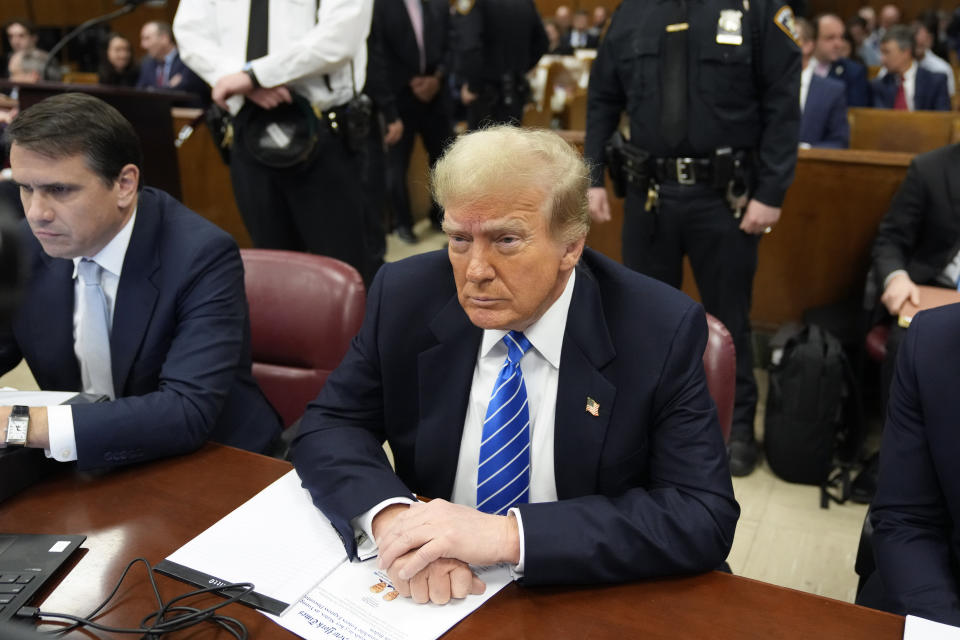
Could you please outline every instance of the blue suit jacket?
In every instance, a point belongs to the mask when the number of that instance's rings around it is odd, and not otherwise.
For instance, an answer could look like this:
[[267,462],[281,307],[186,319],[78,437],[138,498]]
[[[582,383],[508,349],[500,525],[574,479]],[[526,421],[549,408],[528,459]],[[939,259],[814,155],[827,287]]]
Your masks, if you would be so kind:
[[[933,72],[918,66],[915,85],[914,104],[914,110],[932,110],[947,111],[952,110],[945,75]],[[888,73],[872,82],[873,95],[873,106],[877,108],[893,108],[897,91],[897,81],[895,75]]]
[[891,390],[888,414],[881,449],[879,482],[871,513],[875,559],[886,597],[885,608],[901,614],[910,613],[953,625],[960,625],[960,482],[957,392],[960,387],[960,370],[956,356],[960,351],[960,304],[921,312],[914,318],[898,355],[897,367]]
[[[264,451],[279,432],[280,422],[252,377],[249,326],[242,263],[236,245],[230,236],[161,191],[146,188],[140,193],[136,217],[117,292],[110,341],[116,401],[74,406],[73,413],[79,466],[85,468],[118,465],[193,451],[209,439],[254,451]],[[0,372],[7,372],[24,357],[41,388],[52,390],[81,390],[81,378],[73,340],[74,285],[72,260],[48,257],[25,225],[24,240],[33,270],[10,332],[0,333]]]
[[[740,510],[733,496],[725,449],[701,362],[707,334],[703,308],[676,290],[629,270],[588,249],[579,264],[561,352],[554,443],[557,502],[521,505],[525,544],[525,583],[611,582],[715,569],[726,558]],[[452,271],[445,252],[434,252],[382,267],[371,288],[364,324],[340,367],[330,377],[317,400],[308,407],[294,450],[294,464],[315,502],[342,535],[349,554],[356,555],[350,520],[387,498],[417,494],[448,499],[452,493],[468,399],[482,331],[471,323],[458,301]],[[388,439],[397,465],[394,474],[380,445]],[[600,404],[598,418],[584,410],[589,396]]]
[[170,71],[168,75],[168,84],[162,87],[157,84],[156,79],[157,67],[163,63],[149,56],[145,56],[141,63],[140,73],[136,87],[143,89],[166,89],[183,91],[195,94],[202,101],[206,101],[209,96],[210,90],[207,84],[182,61],[178,53],[176,53],[172,62]]
[[867,70],[863,65],[846,58],[842,58],[831,65],[829,77],[843,81],[846,87],[846,102],[848,107],[868,107],[872,105],[870,86],[867,77]]
[[799,141],[815,147],[844,148],[849,147],[849,125],[847,119],[845,93],[846,89],[843,83],[829,77],[823,78],[813,74],[802,114],[799,135]]

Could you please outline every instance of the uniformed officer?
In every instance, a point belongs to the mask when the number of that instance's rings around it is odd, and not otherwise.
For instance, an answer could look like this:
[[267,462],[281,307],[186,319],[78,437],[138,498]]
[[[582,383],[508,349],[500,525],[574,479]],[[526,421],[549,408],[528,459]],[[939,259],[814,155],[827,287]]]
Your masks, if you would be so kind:
[[529,95],[529,85],[525,76],[537,63],[548,47],[548,41],[541,18],[532,0],[456,0],[455,33],[456,68],[459,77],[463,79],[460,98],[467,109],[468,128],[474,129],[484,122],[503,124],[519,124]]
[[[591,213],[595,221],[609,220],[609,206],[603,184],[603,169],[609,160],[626,183],[623,259],[626,265],[679,288],[682,277],[682,255],[688,254],[706,311],[719,318],[733,335],[737,354],[736,402],[730,448],[731,472],[743,476],[753,470],[758,454],[753,432],[757,387],[753,376],[749,315],[758,239],[776,224],[786,189],[792,180],[798,144],[800,59],[791,9],[781,0],[625,0],[616,12],[593,65],[589,89],[585,154],[592,164]],[[629,116],[630,141],[607,158],[605,150],[625,108]]]

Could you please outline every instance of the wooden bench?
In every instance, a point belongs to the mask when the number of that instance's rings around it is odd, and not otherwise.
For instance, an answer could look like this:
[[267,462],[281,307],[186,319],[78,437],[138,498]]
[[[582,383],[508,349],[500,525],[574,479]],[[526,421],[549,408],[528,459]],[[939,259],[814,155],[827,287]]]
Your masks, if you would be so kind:
[[905,112],[886,109],[861,108],[851,108],[847,110],[851,133],[850,142],[851,149],[921,153],[935,149],[960,140],[958,136],[960,119],[960,112],[926,111]]

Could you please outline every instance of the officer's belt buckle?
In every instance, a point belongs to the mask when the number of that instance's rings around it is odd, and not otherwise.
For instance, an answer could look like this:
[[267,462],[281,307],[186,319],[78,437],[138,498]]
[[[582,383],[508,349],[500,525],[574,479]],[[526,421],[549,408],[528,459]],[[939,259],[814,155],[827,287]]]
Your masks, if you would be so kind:
[[693,158],[686,157],[684,158],[675,158],[676,179],[678,183],[682,185],[696,185],[695,162]]

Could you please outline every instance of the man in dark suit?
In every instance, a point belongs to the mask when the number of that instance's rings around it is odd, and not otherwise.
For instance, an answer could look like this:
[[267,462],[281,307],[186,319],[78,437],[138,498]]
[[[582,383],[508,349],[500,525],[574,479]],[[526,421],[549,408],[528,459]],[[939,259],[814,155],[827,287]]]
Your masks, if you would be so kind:
[[871,106],[870,88],[868,83],[866,69],[863,65],[842,56],[844,24],[838,16],[831,14],[822,14],[812,20],[815,45],[813,55],[814,73],[821,77],[831,77],[842,81],[846,87],[846,101],[848,107],[864,107]]
[[957,436],[956,392],[960,385],[960,369],[956,365],[960,347],[960,304],[920,312],[914,317],[898,358],[882,444],[878,490],[871,508],[872,540],[877,572],[864,589],[872,599],[859,598],[858,602],[900,614],[911,614],[956,626],[960,625],[960,546],[956,532],[960,522],[960,482],[956,463],[960,455],[960,440]]
[[573,50],[582,49],[595,49],[599,46],[600,34],[592,31],[589,24],[589,15],[586,10],[580,9],[575,12],[573,19],[573,25],[565,41]]
[[[210,439],[255,451],[265,450],[279,432],[279,420],[252,377],[249,327],[242,264],[236,245],[228,235],[159,190],[140,188],[140,145],[132,126],[111,106],[86,94],[64,94],[46,99],[21,113],[7,130],[13,178],[19,184],[26,214],[23,237],[32,272],[14,321],[0,332],[0,372],[7,372],[24,358],[42,389],[85,392],[109,397],[110,401],[92,404],[30,408],[27,442],[6,442],[47,449],[50,456],[63,461],[77,460],[82,468],[113,466],[190,452]],[[0,407],[0,429],[10,426],[11,407]]]
[[[431,165],[439,158],[444,146],[452,136],[448,95],[444,90],[448,50],[449,6],[447,0],[375,0],[370,40],[378,46],[371,45],[371,66],[379,65],[391,97],[384,115],[387,122],[402,122],[402,133],[388,149],[389,198],[394,212],[398,236],[408,242],[416,242],[406,178],[415,137],[419,133],[427,151]],[[431,216],[435,225],[439,227],[439,211],[432,211]]]
[[140,75],[136,87],[143,89],[166,89],[183,91],[195,94],[202,103],[209,100],[210,90],[204,81],[198,76],[181,60],[174,42],[171,26],[166,22],[152,21],[145,24],[141,30],[141,46],[148,54],[142,59]]
[[913,33],[909,27],[902,25],[896,25],[889,28],[882,38],[880,48],[886,73],[872,82],[873,106],[877,108],[908,110],[934,110],[949,111],[951,107],[945,75],[932,72],[919,66],[914,59],[913,50],[914,43]]
[[[440,603],[484,589],[467,564],[509,563],[526,584],[601,583],[710,570],[720,565],[728,553],[739,510],[732,493],[727,457],[701,363],[707,333],[703,309],[681,293],[584,248],[589,219],[586,197],[590,173],[580,157],[553,132],[500,126],[460,137],[433,169],[433,190],[443,208],[449,253],[429,253],[383,267],[372,286],[366,319],[347,356],[306,412],[293,454],[296,468],[316,503],[337,529],[351,558],[379,549],[380,563],[403,596]],[[396,466],[395,474],[380,445],[389,440]],[[436,498],[428,504],[413,504],[413,494]]]
[[811,23],[803,18],[797,18],[795,22],[799,35],[802,57],[801,87],[800,91],[801,111],[801,120],[798,139],[801,147],[847,148],[849,144],[849,127],[846,111],[845,85],[834,78],[816,76],[812,58],[815,42]]

